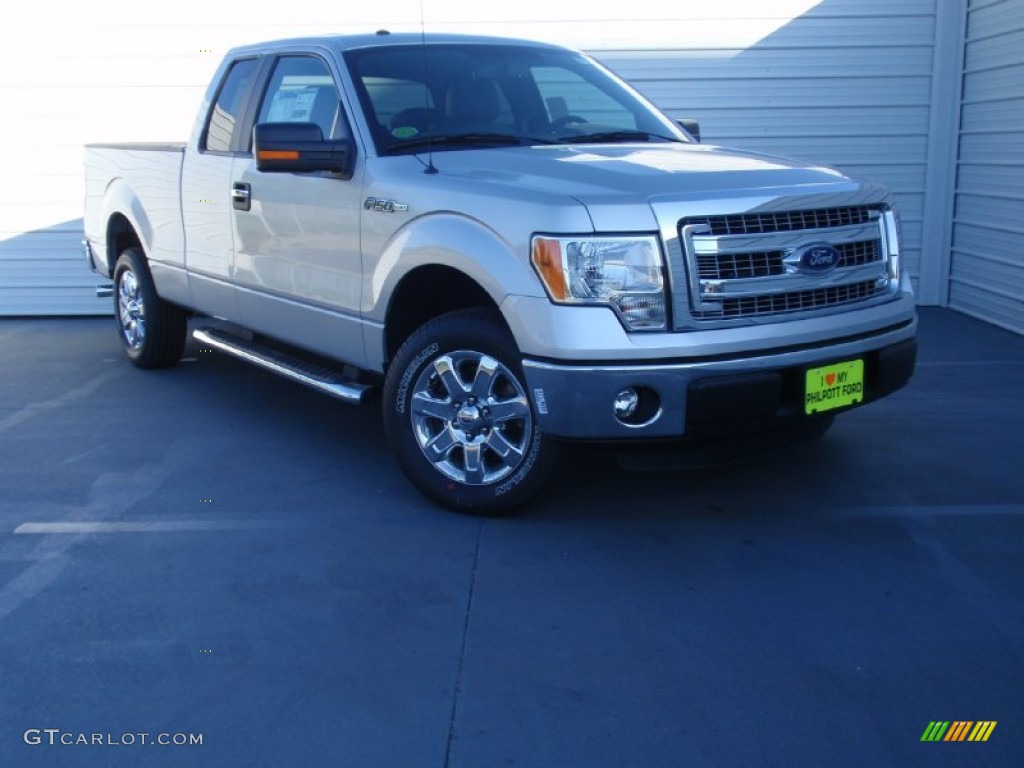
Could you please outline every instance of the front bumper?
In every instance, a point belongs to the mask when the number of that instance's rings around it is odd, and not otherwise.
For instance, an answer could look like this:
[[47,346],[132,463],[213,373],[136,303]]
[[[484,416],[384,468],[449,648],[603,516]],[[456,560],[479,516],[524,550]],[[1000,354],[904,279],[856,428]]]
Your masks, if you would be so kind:
[[[540,424],[548,435],[572,439],[627,440],[710,437],[765,431],[804,419],[804,374],[807,369],[845,360],[865,360],[865,388],[863,405],[904,387],[914,371],[916,356],[916,319],[867,334],[817,345],[806,345],[774,351],[759,351],[749,356],[738,355],[649,364],[565,364],[526,359],[522,363]],[[627,423],[617,418],[612,406],[617,394],[628,387],[656,395],[656,402],[637,424]]]

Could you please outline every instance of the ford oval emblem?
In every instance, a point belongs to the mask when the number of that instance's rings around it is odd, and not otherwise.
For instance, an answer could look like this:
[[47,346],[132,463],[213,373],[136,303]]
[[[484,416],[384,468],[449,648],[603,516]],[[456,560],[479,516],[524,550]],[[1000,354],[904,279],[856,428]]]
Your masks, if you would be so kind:
[[842,255],[838,249],[826,243],[814,243],[797,249],[787,261],[796,266],[799,271],[811,274],[824,274],[832,271],[838,266]]

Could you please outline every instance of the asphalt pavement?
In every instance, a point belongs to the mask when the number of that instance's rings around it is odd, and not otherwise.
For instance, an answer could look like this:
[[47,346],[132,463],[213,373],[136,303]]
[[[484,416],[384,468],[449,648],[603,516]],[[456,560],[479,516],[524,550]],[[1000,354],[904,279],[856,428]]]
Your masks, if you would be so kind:
[[[918,371],[907,390],[841,417],[822,440],[725,466],[653,471],[621,468],[610,449],[575,450],[563,463],[549,493],[523,515],[486,521],[437,509],[406,484],[388,453],[376,409],[351,407],[194,345],[176,369],[135,370],[120,353],[112,318],[0,320],[0,768],[38,766],[351,766],[359,768],[893,766],[1021,766],[1024,754],[1024,338],[949,311],[924,309]],[[995,723],[986,741],[921,741],[933,722]]]

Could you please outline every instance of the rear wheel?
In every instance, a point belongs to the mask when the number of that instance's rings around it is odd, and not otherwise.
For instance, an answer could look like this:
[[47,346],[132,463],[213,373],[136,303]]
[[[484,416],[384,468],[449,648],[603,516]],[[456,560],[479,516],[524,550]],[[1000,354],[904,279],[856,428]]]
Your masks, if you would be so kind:
[[129,248],[120,255],[114,271],[114,307],[120,330],[119,335],[126,354],[136,366],[143,368],[158,368],[172,366],[180,360],[186,342],[187,318],[184,310],[160,298],[156,291],[145,257],[139,248]]
[[543,435],[529,399],[516,344],[500,319],[491,311],[476,309],[453,312],[427,322],[402,345],[391,365],[384,386],[384,421],[388,439],[405,474],[421,492],[443,505],[456,510],[485,515],[504,515],[533,498],[542,488],[555,460],[555,446]]

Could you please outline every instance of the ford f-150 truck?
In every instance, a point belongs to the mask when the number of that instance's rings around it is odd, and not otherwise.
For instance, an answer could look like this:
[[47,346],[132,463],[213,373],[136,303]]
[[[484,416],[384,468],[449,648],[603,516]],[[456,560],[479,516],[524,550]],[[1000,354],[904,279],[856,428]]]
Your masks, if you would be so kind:
[[379,394],[387,438],[405,475],[427,496],[448,507],[484,514],[506,513],[535,496],[551,472],[557,445],[567,440],[681,442],[827,423],[838,413],[900,389],[914,372],[916,317],[910,284],[900,258],[899,221],[887,190],[828,168],[703,144],[694,121],[675,122],[587,55],[555,46],[500,38],[380,34],[275,41],[231,50],[214,76],[187,144],[115,144],[86,146],[85,249],[91,267],[111,280],[120,340],[129,359],[144,369],[173,365],[181,358],[188,331],[200,342],[356,404]]

